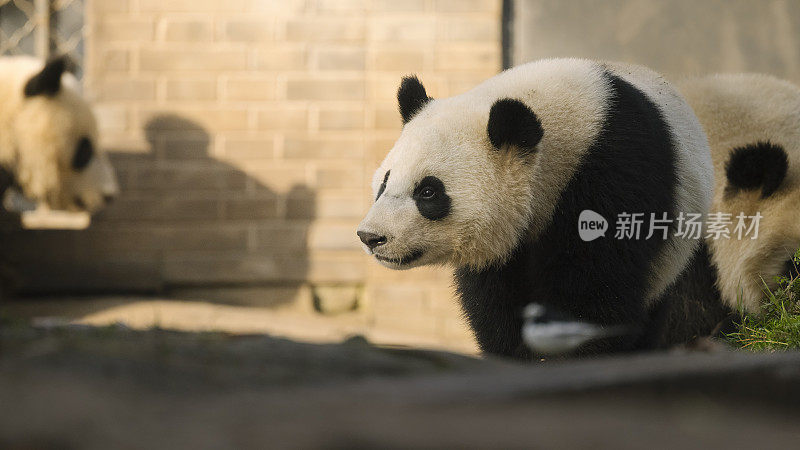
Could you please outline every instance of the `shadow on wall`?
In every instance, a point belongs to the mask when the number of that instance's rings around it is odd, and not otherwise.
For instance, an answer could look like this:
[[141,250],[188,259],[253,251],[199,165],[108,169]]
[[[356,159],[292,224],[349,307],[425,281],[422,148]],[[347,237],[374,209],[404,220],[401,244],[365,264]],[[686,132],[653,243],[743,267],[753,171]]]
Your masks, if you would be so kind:
[[292,300],[306,278],[309,266],[307,238],[309,227],[315,215],[315,192],[303,185],[296,185],[284,193],[278,193],[232,166],[211,157],[213,139],[203,127],[183,117],[165,114],[153,117],[146,125],[145,133],[150,149],[149,153],[111,153],[112,162],[117,170],[122,190],[120,197],[95,217],[89,229],[80,231],[52,230],[16,230],[5,233],[6,253],[20,276],[20,294],[51,294],[146,292],[162,292],[174,287],[265,286],[277,287],[275,298],[264,300],[265,306],[281,304]]

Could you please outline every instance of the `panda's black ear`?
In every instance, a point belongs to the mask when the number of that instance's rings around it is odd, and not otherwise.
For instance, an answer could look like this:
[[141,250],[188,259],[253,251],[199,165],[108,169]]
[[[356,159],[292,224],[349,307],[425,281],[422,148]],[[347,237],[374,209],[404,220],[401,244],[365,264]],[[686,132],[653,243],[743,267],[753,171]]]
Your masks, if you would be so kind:
[[409,122],[432,98],[428,97],[425,89],[421,82],[415,75],[410,75],[402,78],[401,84],[398,90],[397,96],[403,124]]
[[527,154],[533,151],[543,136],[543,131],[541,123],[535,113],[521,101],[516,99],[506,98],[496,101],[491,108],[488,121],[487,130],[490,142],[496,149],[500,149],[505,145],[510,145]]
[[42,70],[31,78],[26,84],[24,88],[24,96],[31,97],[41,95],[48,96],[52,96],[58,93],[61,87],[61,78],[66,69],[67,65],[66,58],[62,56],[49,60]]

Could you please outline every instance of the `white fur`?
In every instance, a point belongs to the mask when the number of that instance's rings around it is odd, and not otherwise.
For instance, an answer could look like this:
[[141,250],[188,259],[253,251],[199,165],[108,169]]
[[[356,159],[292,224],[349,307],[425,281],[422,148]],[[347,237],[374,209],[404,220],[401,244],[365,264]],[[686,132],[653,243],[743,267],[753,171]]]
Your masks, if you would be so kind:
[[[392,239],[379,249],[386,257],[400,257],[419,246],[427,252],[417,263],[402,268],[428,264],[448,264],[478,268],[504,260],[518,243],[528,224],[532,237],[542,231],[549,222],[561,191],[571,177],[584,152],[600,131],[605,113],[607,86],[600,67],[591,61],[572,59],[538,61],[508,70],[488,80],[462,95],[432,101],[405,126],[398,141],[375,173],[373,188],[376,193],[386,171],[392,170],[386,191],[373,206],[359,229],[377,230]],[[486,130],[490,108],[497,99],[506,97],[519,98],[538,114],[545,132],[531,163],[525,163],[512,151],[492,151]],[[429,174],[442,179],[453,202],[450,215],[441,221],[431,222],[419,215],[411,196],[416,181]],[[389,267],[400,268],[390,263],[383,263]]]
[[[64,74],[60,91],[52,97],[40,96],[26,98],[23,93],[26,82],[43,68],[43,62],[29,57],[1,57],[0,62],[0,153],[0,164],[14,176],[24,195],[33,200],[54,209],[94,211],[103,206],[105,197],[114,197],[118,192],[116,177],[107,156],[97,145],[97,128],[95,119],[88,104],[83,100],[75,89],[76,83],[72,75]],[[95,154],[86,168],[79,172],[72,170],[71,163],[77,143],[83,137],[89,138],[94,145]],[[78,206],[76,199],[83,205]]]
[[[800,221],[798,215],[800,204],[800,90],[792,84],[766,75],[748,74],[726,74],[686,79],[677,83],[681,91],[695,111],[708,136],[715,173],[715,193],[711,210],[738,215],[741,211],[750,216],[759,211],[762,215],[757,239],[726,239],[708,240],[713,260],[719,271],[718,286],[725,301],[734,308],[740,304],[748,311],[757,312],[763,297],[763,286],[775,287],[773,277],[782,271],[784,263],[800,245]],[[723,195],[726,183],[725,164],[732,149],[760,141],[769,141],[784,148],[788,156],[788,172],[780,189],[765,200],[760,198],[760,190],[738,193],[732,196]]]
[[[657,74],[639,67],[616,64],[608,65],[581,59],[548,59],[527,64],[505,71],[461,95],[450,98],[433,100],[406,124],[399,139],[376,172],[372,182],[375,195],[388,169],[391,173],[385,192],[373,205],[358,229],[387,235],[389,241],[375,250],[387,258],[397,258],[419,249],[426,250],[425,255],[414,263],[405,265],[383,262],[387,267],[398,269],[428,264],[447,264],[459,267],[479,268],[504,261],[523,238],[536,238],[550,222],[561,193],[575,172],[584,154],[601,131],[609,102],[609,87],[602,73],[609,70],[642,90],[658,105],[671,128],[679,156],[678,210],[704,213],[710,204],[712,175],[705,136],[695,117],[677,93]],[[541,121],[544,134],[533,155],[526,161],[513,151],[494,151],[489,142],[486,129],[490,109],[496,100],[507,97],[519,99],[532,109]],[[415,183],[428,174],[441,178],[452,201],[451,215],[439,221],[429,221],[420,215],[411,196]],[[684,267],[697,243],[672,240],[653,264],[651,298],[662,292]]]

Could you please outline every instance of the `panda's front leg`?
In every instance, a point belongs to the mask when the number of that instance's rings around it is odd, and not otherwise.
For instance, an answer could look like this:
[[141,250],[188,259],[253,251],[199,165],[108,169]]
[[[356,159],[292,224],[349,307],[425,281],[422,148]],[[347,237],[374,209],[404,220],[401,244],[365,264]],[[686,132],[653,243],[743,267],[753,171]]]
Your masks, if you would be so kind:
[[583,347],[593,344],[602,345],[602,341],[615,340],[626,337],[630,338],[634,333],[632,328],[620,325],[610,326],[604,326],[576,319],[554,308],[538,303],[530,303],[523,310],[522,340],[534,355],[555,356],[573,354]]

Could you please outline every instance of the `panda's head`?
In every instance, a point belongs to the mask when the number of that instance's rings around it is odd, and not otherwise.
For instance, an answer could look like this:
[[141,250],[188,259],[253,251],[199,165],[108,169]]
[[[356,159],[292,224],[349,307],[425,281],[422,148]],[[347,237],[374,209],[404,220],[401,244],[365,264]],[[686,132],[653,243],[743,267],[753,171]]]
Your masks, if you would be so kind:
[[97,125],[90,107],[68,83],[63,83],[66,61],[62,57],[50,61],[38,72],[30,77],[25,83],[20,104],[12,125],[16,151],[15,178],[24,195],[34,201],[44,204],[53,209],[93,212],[101,208],[115,197],[119,190],[115,174],[107,156],[97,145]]
[[404,127],[400,137],[375,174],[372,183],[375,202],[357,230],[364,249],[387,268],[402,269],[431,264],[482,267],[507,258],[528,226],[532,205],[532,171],[543,129],[535,113],[518,98],[477,98],[473,96],[461,96],[438,100],[430,99],[417,77],[405,77],[397,94]]

